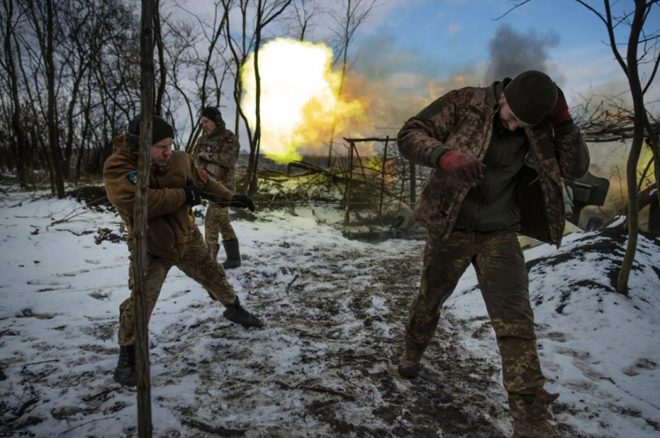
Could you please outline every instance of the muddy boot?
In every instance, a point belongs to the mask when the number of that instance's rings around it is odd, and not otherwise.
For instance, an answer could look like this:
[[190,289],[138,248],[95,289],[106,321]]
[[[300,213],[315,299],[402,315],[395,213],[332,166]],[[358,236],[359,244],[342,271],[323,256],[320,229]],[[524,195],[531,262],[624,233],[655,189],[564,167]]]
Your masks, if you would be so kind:
[[241,266],[241,260],[239,248],[239,243],[237,239],[231,239],[229,240],[224,240],[222,241],[227,257],[226,261],[223,264],[224,270],[237,268]]
[[559,394],[550,394],[542,388],[539,388],[535,395],[509,395],[509,401],[510,411],[514,421],[514,430],[512,438],[560,438],[559,434],[549,422],[550,416],[549,405],[559,397]]
[[233,304],[229,305],[225,305],[226,309],[223,314],[225,318],[233,322],[241,325],[245,328],[255,327],[259,328],[264,326],[263,322],[242,307],[239,300],[237,295],[236,300]]
[[420,362],[421,358],[421,354],[416,354],[411,352],[406,348],[399,362],[398,367],[398,372],[400,376],[407,378],[413,379],[417,377],[420,371],[421,367]]
[[123,385],[131,387],[137,386],[137,380],[135,350],[135,346],[131,345],[132,346],[120,346],[119,359],[113,376],[115,381]]
[[219,245],[216,241],[216,243],[211,243],[207,242],[207,245],[211,254],[212,254],[214,260],[217,259],[217,256],[219,252]]
[[413,379],[417,377],[421,369],[420,360],[426,348],[426,345],[412,340],[409,334],[407,332],[405,342],[404,351],[400,359],[398,366],[398,373],[403,377]]

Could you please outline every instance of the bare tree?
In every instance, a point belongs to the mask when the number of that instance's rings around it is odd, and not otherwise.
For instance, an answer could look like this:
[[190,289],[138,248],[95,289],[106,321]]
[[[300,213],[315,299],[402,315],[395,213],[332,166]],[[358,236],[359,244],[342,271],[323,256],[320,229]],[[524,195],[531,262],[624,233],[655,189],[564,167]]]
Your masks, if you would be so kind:
[[[186,151],[191,151],[201,131],[201,127],[197,122],[199,118],[197,108],[202,108],[209,105],[220,106],[222,95],[221,91],[231,63],[222,58],[226,47],[221,44],[225,40],[222,36],[225,29],[225,20],[229,17],[219,9],[221,2],[217,0],[215,4],[213,20],[209,23],[182,7],[177,6],[191,17],[192,22],[180,20],[176,23],[166,18],[165,23],[169,29],[168,34],[169,42],[166,49],[172,65],[168,72],[171,76],[170,82],[183,99],[187,107],[189,121],[191,128],[185,147]],[[192,93],[183,89],[179,79],[179,70],[188,68],[195,71],[195,88]],[[199,53],[199,48],[204,44],[199,41],[200,37],[204,39],[206,54]]]
[[154,113],[163,116],[163,101],[166,90],[167,82],[167,69],[165,61],[165,52],[161,24],[161,17],[159,12],[160,8],[160,0],[154,0],[153,29],[158,56],[158,70],[159,78],[157,90],[155,94]]
[[[660,35],[657,29],[646,31],[647,19],[654,8],[660,8],[658,1],[635,0],[632,12],[624,10],[617,16],[613,15],[612,6],[609,0],[603,0],[603,10],[598,10],[581,0],[575,0],[592,12],[602,21],[606,28],[610,47],[617,61],[627,77],[633,102],[633,131],[631,148],[627,163],[628,211],[628,243],[617,281],[617,292],[628,295],[628,282],[637,247],[639,228],[639,204],[637,182],[637,166],[645,136],[648,136],[656,163],[658,162],[658,133],[654,130],[645,106],[644,95],[649,89],[657,73],[660,62]],[[617,38],[617,28],[622,25],[630,26],[627,38],[627,52],[625,58],[619,51],[620,42]],[[643,85],[640,75],[640,64],[651,62],[651,72]],[[656,187],[660,178],[660,170],[656,164],[655,168]],[[660,203],[660,193],[657,194]]]
[[56,86],[55,81],[55,65],[54,61],[55,55],[54,47],[55,31],[54,23],[55,17],[55,13],[53,7],[53,0],[46,0],[46,26],[47,24],[45,51],[42,48],[46,69],[48,96],[48,115],[47,119],[51,157],[51,165],[53,169],[55,177],[55,187],[58,198],[62,199],[65,195],[64,186],[64,177],[62,167],[62,160],[59,142],[59,137],[57,116],[58,112],[57,107],[57,99],[55,91]]
[[293,35],[292,36],[300,41],[305,41],[315,24],[316,19],[326,12],[325,9],[318,0],[294,0],[292,3],[292,10],[285,16],[285,20],[289,23],[290,28],[289,32]]
[[[2,157],[7,156],[12,169],[16,169],[20,180],[29,183],[37,175],[32,169],[48,169],[53,192],[63,196],[64,181],[70,178],[74,168],[76,178],[83,172],[99,173],[105,159],[112,151],[111,138],[124,131],[127,122],[137,111],[140,92],[139,64],[134,61],[139,55],[139,25],[137,13],[123,0],[65,0],[37,2],[33,0],[0,0],[0,24],[4,53],[0,60],[0,126]],[[178,103],[171,96],[172,85],[168,80],[164,89],[159,85],[162,107],[165,111]],[[166,72],[168,58],[164,57],[159,73]],[[169,41],[163,40],[164,48]]]
[[[226,33],[227,43],[233,57],[236,68],[234,80],[234,98],[238,114],[244,122],[247,130],[250,147],[250,153],[245,182],[248,186],[248,194],[254,195],[258,189],[257,178],[257,170],[259,157],[261,133],[261,123],[260,104],[261,86],[259,66],[259,52],[264,34],[264,29],[284,12],[293,0],[239,0],[238,4],[241,12],[242,20],[242,29],[240,41],[236,40],[232,35],[228,17],[231,10],[235,3],[233,0],[221,0],[225,13]],[[256,121],[253,132],[250,128],[247,117],[243,112],[240,106],[242,91],[240,72],[247,59],[250,48],[254,48],[254,55],[253,59],[256,89],[255,116]],[[247,25],[251,4],[254,8],[253,31],[249,38]],[[238,116],[235,131],[238,132]]]
[[[637,184],[637,167],[645,135],[647,135],[657,164],[659,156],[658,134],[647,111],[644,96],[651,86],[660,66],[660,28],[647,29],[648,19],[653,10],[660,8],[660,2],[656,0],[634,0],[634,7],[631,11],[627,9],[631,4],[615,1],[603,0],[602,10],[582,0],[575,1],[593,13],[605,26],[609,45],[616,59],[627,78],[633,102],[631,147],[627,162],[626,179],[628,191],[628,243],[618,276],[616,288],[619,293],[628,295],[628,282],[637,247],[639,230],[639,196]],[[644,84],[641,76],[640,65],[649,64],[651,69]],[[623,27],[628,31],[622,38],[627,49],[625,58],[618,48],[623,45],[619,32]],[[655,169],[656,188],[660,179],[660,168],[656,164]],[[503,16],[531,0],[521,0]],[[613,6],[620,8],[620,12],[614,14]],[[658,199],[660,204],[660,190],[656,190]]]
[[257,0],[257,10],[255,22],[255,36],[254,69],[256,89],[255,98],[255,125],[253,141],[250,146],[251,154],[246,178],[249,182],[248,194],[253,195],[258,191],[257,175],[257,169],[260,150],[261,130],[261,113],[260,109],[261,89],[261,83],[259,63],[259,50],[261,46],[264,28],[277,17],[282,14],[287,7],[291,4],[292,0],[274,0],[270,2],[267,0]]
[[154,0],[142,0],[140,51],[141,57],[140,143],[138,160],[137,189],[134,203],[136,268],[133,273],[135,290],[136,356],[138,421],[138,435],[143,438],[152,436],[150,377],[148,325],[147,275],[148,266],[147,251],[148,194],[151,156],[150,151],[152,136],[152,121],[154,98],[154,68],[153,51],[154,29],[154,13],[158,15],[158,9],[154,7]]
[[[77,123],[81,112],[80,102],[82,98],[81,94],[84,90],[84,83],[88,77],[91,64],[90,49],[90,41],[95,33],[99,31],[99,24],[96,18],[95,9],[89,2],[74,3],[70,2],[62,2],[59,4],[63,7],[61,25],[65,27],[69,36],[60,46],[65,52],[63,65],[67,70],[67,77],[60,78],[60,82],[65,82],[61,86],[68,89],[67,93],[69,97],[65,117],[66,127],[63,134],[64,138],[64,147],[63,170],[64,178],[69,178],[71,169],[71,162],[75,151],[81,158],[83,140],[77,142],[78,150],[74,151],[74,144],[81,134]],[[79,169],[78,163],[75,169]]]
[[52,0],[47,0],[43,2],[37,2],[29,0],[26,6],[31,25],[36,35],[42,60],[47,92],[47,107],[46,118],[47,122],[51,172],[51,183],[53,192],[57,194],[58,198],[63,198],[65,194],[64,189],[64,179],[62,167],[62,156],[59,143],[57,100],[56,92],[55,51],[54,47],[55,35],[55,12]]
[[[232,74],[234,79],[233,96],[236,108],[234,132],[239,137],[239,124],[241,119],[245,122],[248,136],[250,141],[252,133],[247,123],[247,119],[241,110],[240,101],[242,94],[242,84],[240,76],[240,72],[246,61],[249,53],[253,46],[253,40],[249,39],[247,25],[249,0],[221,0],[224,13],[223,21],[225,24],[225,38],[233,60],[233,64],[235,69]],[[237,4],[240,10],[242,21],[240,29],[240,36],[238,39],[231,34],[233,28],[230,24],[229,17],[230,12]]]
[[[336,37],[336,42],[334,46],[335,59],[333,61],[333,66],[341,59],[341,67],[340,81],[337,93],[337,99],[341,98],[348,64],[348,53],[351,42],[354,40],[358,29],[365,21],[378,0],[340,0],[342,15],[331,15],[337,27],[332,30]],[[333,119],[330,135],[327,167],[331,166],[333,143],[336,127],[336,112]]]
[[4,45],[6,61],[3,64],[3,69],[6,71],[9,84],[12,106],[11,123],[11,127],[16,138],[15,147],[9,149],[13,151],[13,154],[18,178],[21,188],[28,188],[28,173],[25,166],[30,162],[27,146],[27,140],[22,121],[21,112],[21,103],[19,91],[19,82],[16,65],[13,55],[14,50],[19,50],[18,46],[12,44],[13,35],[15,31],[15,21],[16,19],[13,0],[2,0],[2,6],[5,18],[4,35]]

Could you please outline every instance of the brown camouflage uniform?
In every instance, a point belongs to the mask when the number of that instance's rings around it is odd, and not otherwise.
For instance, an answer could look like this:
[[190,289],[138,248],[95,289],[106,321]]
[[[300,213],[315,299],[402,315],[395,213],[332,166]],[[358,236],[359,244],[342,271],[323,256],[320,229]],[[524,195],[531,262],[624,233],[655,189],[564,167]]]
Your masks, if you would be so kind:
[[459,231],[454,228],[462,203],[470,188],[450,173],[438,167],[438,156],[450,149],[470,154],[482,161],[492,143],[495,119],[498,115],[499,82],[490,87],[461,89],[449,92],[405,123],[398,136],[398,145],[402,155],[414,163],[434,168],[414,209],[416,219],[430,231],[425,251],[421,288],[410,309],[410,316],[406,331],[406,352],[416,360],[420,358],[436,330],[442,305],[453,291],[461,276],[471,263],[475,268],[482,294],[495,331],[502,360],[504,386],[511,394],[534,394],[544,383],[537,352],[532,310],[529,300],[527,272],[522,251],[516,237],[516,231],[560,246],[565,222],[562,191],[562,179],[578,179],[586,173],[589,161],[588,152],[579,130],[573,123],[555,129],[545,121],[524,130],[529,148],[523,169],[518,176],[516,196],[521,218],[519,226],[494,232]]
[[[199,170],[190,156],[183,152],[173,152],[165,168],[152,166],[150,177],[148,197],[147,267],[147,295],[149,304],[148,313],[151,315],[167,273],[172,266],[176,266],[203,286],[213,298],[228,306],[236,301],[236,296],[231,286],[226,280],[223,267],[213,259],[196,224],[191,209],[186,203],[185,186],[192,185],[199,189],[205,198],[221,204],[229,202],[234,194],[228,189]],[[136,187],[137,156],[131,152],[124,136],[120,136],[113,140],[118,151],[109,157],[104,166],[104,184],[109,198],[128,227],[127,241],[131,255],[133,251],[133,229],[134,225],[133,210]],[[135,341],[133,316],[134,308],[133,292],[130,297],[120,305],[119,343],[123,346],[133,345]],[[130,256],[129,279],[133,274],[133,262]],[[133,290],[131,280],[128,285]]]
[[[203,135],[197,142],[193,152],[193,156],[197,165],[215,179],[222,182],[229,189],[234,191],[235,183],[235,165],[238,158],[240,146],[236,137],[233,133],[225,128],[224,123],[220,123],[215,130],[208,135]],[[211,203],[207,209],[205,221],[205,239],[208,246],[217,253],[218,242],[221,234],[223,240],[231,240],[237,238],[233,228],[230,222],[228,208]]]
[[[195,238],[191,243],[185,257],[174,263],[162,258],[147,254],[147,260],[146,289],[148,318],[150,318],[155,306],[165,279],[171,267],[176,266],[185,274],[203,286],[212,298],[225,304],[231,304],[236,300],[236,296],[231,286],[227,281],[224,270],[221,265],[212,255],[200,233]],[[118,337],[120,345],[135,345],[135,337],[134,297],[132,293],[130,298],[124,301],[120,306],[120,320]],[[131,251],[129,271],[129,288],[133,293],[133,274],[134,266],[133,255]]]
[[537,355],[533,313],[529,300],[527,272],[523,255],[514,230],[487,233],[460,231],[453,231],[447,239],[429,238],[426,244],[420,291],[410,309],[410,318],[406,333],[406,349],[421,354],[429,343],[437,327],[441,307],[453,292],[460,278],[470,264],[474,265],[484,301],[495,331],[502,358],[503,378],[507,392],[522,393],[537,387],[543,387],[544,380]]

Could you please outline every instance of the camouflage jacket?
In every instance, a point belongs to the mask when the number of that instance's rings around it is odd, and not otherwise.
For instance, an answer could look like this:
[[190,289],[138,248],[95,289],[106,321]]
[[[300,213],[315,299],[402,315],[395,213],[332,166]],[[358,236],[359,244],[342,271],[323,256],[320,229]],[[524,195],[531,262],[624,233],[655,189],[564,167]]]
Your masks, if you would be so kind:
[[[184,187],[193,186],[201,190],[204,197],[219,203],[226,203],[230,201],[233,194],[220,183],[212,179],[204,172],[199,170],[190,156],[183,152],[174,151],[171,156],[166,167],[162,168],[151,165],[148,195],[148,216],[147,249],[151,254],[173,262],[178,261],[186,252],[191,241],[198,236],[200,232],[195,223],[191,208],[187,205]],[[125,136],[119,136],[112,140],[118,150],[105,161],[103,172],[103,178],[108,198],[117,209],[128,228],[127,244],[133,249],[134,207],[137,170],[137,156],[130,151]]]
[[218,126],[215,130],[208,135],[204,135],[198,139],[193,152],[193,156],[198,166],[205,171],[215,179],[221,182],[230,190],[235,190],[235,165],[238,158],[240,146],[236,137],[233,133],[222,126]]
[[[438,168],[438,158],[447,150],[456,150],[471,154],[482,161],[491,143],[494,118],[498,116],[498,99],[495,95],[496,82],[490,87],[468,87],[450,92],[435,101],[417,115],[406,122],[398,134],[398,147],[403,157],[417,164],[434,168],[414,209],[415,219],[429,230],[434,237],[444,239],[451,233],[463,200],[471,187],[458,180],[451,172]],[[579,130],[572,122],[555,130],[546,120],[532,127],[524,129],[529,145],[529,149],[516,191],[517,201],[521,214],[521,233],[540,240],[560,245],[565,224],[562,189],[563,179],[573,180],[581,177],[587,172],[589,164],[588,150]]]

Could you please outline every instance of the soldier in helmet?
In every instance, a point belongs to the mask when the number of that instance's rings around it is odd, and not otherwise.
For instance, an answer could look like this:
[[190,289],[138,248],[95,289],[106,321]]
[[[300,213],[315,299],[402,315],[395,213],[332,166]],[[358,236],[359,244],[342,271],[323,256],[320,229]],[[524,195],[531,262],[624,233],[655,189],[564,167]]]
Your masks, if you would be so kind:
[[403,377],[414,378],[420,373],[420,360],[437,327],[442,305],[453,292],[460,278],[470,264],[474,265],[480,287],[496,336],[502,360],[503,379],[514,424],[514,437],[546,438],[560,436],[548,420],[548,407],[559,395],[548,393],[544,388],[545,379],[540,367],[524,256],[517,238],[517,232],[560,246],[565,222],[562,189],[563,179],[579,179],[588,171],[589,155],[580,131],[571,119],[563,93],[545,73],[527,70],[516,77],[495,82],[489,87],[469,87],[449,92],[407,121],[398,134],[398,147],[405,158],[417,164],[434,168],[415,207],[415,219],[429,230],[424,256],[421,287],[411,306],[406,330],[404,351],[397,370]]
[[[193,156],[200,169],[204,170],[213,178],[221,182],[226,187],[233,191],[235,186],[235,166],[238,156],[240,146],[236,137],[231,131],[227,130],[219,110],[215,107],[210,106],[203,109],[201,116],[201,124],[205,134],[198,139],[193,152]],[[232,269],[241,266],[239,242],[230,221],[228,207],[211,202],[208,207],[205,219],[205,240],[213,255],[217,257],[219,250],[219,239],[222,235],[222,243],[226,253],[226,259],[223,263],[224,269]]]
[[[146,291],[149,317],[153,310],[168,272],[172,266],[176,266],[203,286],[210,295],[226,307],[223,315],[228,319],[245,327],[260,327],[264,324],[256,317],[243,308],[231,285],[227,281],[224,270],[211,254],[195,222],[191,207],[200,204],[202,197],[222,205],[255,210],[252,200],[245,195],[236,195],[203,171],[199,170],[190,156],[183,152],[172,151],[174,132],[172,126],[159,116],[153,116],[153,135],[151,149],[151,168],[149,176]],[[113,142],[117,150],[104,163],[103,178],[108,198],[117,209],[128,228],[127,242],[129,249],[129,288],[133,291],[134,248],[133,237],[134,217],[133,213],[136,188],[139,145],[139,114],[130,124],[127,134],[116,137]],[[130,297],[120,305],[119,334],[120,354],[114,377],[117,382],[129,386],[136,386],[134,306],[134,297],[132,292]]]

